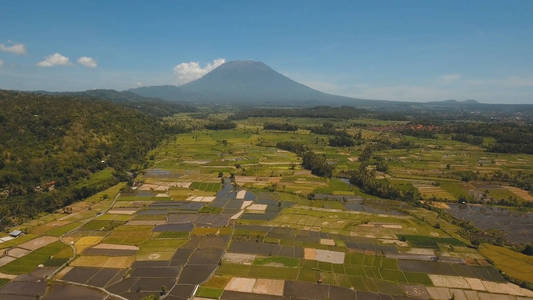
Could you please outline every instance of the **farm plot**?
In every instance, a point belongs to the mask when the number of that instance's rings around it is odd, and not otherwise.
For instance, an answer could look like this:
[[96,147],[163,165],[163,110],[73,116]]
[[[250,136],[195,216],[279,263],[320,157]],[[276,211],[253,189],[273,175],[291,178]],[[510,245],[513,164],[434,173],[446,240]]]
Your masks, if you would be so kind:
[[79,239],[75,242],[75,246],[77,253],[78,254],[82,253],[85,249],[89,248],[99,243],[103,238],[103,236],[84,236]]
[[513,278],[531,283],[533,283],[533,258],[520,253],[515,252],[509,249],[501,247],[485,244],[480,245],[480,253],[490,259],[500,269]]
[[50,286],[46,296],[47,300],[75,299],[106,299],[107,294],[97,290],[91,288],[66,284],[59,283],[55,283]]
[[20,276],[13,280],[0,287],[0,299],[37,299],[43,296],[45,293],[47,285],[43,275],[32,272],[32,273],[26,275]]
[[103,243],[92,247],[84,251],[82,255],[105,256],[128,256],[135,255],[139,249],[137,246],[126,245],[114,244],[109,244]]
[[104,238],[103,242],[109,244],[113,244],[134,245],[138,246],[140,244],[144,241],[149,239],[152,235],[152,226],[142,225],[135,226],[127,225],[123,225],[116,228],[109,235]]
[[309,248],[305,248],[304,251],[304,258],[307,260],[315,260],[321,262],[331,263],[338,264],[344,264],[345,254],[344,252],[333,251],[318,249]]
[[504,280],[497,270],[489,266],[474,266],[428,261],[403,260],[399,260],[398,263],[400,270],[407,272],[411,272],[431,274],[442,275],[471,277],[489,281],[503,282]]
[[496,229],[504,231],[509,240],[516,243],[527,243],[533,241],[533,213],[529,212],[525,212],[513,211],[509,209],[501,207],[495,207],[479,205],[468,205],[450,204],[449,213],[457,218],[472,222],[475,226],[485,230]]
[[421,194],[423,199],[434,199],[449,200],[453,200],[456,198],[455,197],[439,186],[435,186],[430,184],[424,184],[417,183],[413,184],[418,190]]
[[524,200],[529,202],[533,202],[533,196],[527,191],[516,187],[508,186],[504,186],[504,188],[505,188],[514,194],[518,197]]
[[73,267],[70,271],[65,274],[61,279],[66,281],[70,281],[85,284],[101,287],[106,287],[107,285],[115,280],[118,280],[123,273],[125,269],[111,268],[85,267]]
[[232,291],[248,293],[261,294],[270,295],[281,296],[283,295],[284,287],[285,282],[283,280],[263,279],[248,278],[238,277],[233,277],[228,283],[225,288],[225,290]]
[[42,264],[46,266],[49,265],[53,266],[61,264],[67,260],[66,258],[54,259],[49,258],[59,253],[64,249],[69,247],[68,246],[58,241],[56,241],[29,253],[0,267],[0,272],[11,274],[21,274],[28,273],[34,270],[38,265]]
[[118,268],[122,269],[127,268],[134,262],[135,258],[134,256],[117,256],[113,257],[103,256],[80,256],[71,263],[71,266],[78,267],[91,267],[114,268]]
[[140,245],[140,250],[137,254],[137,260],[170,260],[178,248],[187,242],[183,239],[153,239],[145,242]]
[[190,189],[194,189],[203,191],[212,192],[216,192],[221,189],[221,185],[220,183],[200,182],[192,182],[192,183],[189,187]]

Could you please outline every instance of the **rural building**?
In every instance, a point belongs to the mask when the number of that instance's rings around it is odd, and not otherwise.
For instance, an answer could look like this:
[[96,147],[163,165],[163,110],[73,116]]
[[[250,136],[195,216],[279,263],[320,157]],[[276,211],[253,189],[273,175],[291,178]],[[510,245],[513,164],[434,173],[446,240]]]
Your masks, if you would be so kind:
[[9,233],[9,235],[13,237],[18,237],[18,236],[22,235],[22,231],[18,230],[15,230]]

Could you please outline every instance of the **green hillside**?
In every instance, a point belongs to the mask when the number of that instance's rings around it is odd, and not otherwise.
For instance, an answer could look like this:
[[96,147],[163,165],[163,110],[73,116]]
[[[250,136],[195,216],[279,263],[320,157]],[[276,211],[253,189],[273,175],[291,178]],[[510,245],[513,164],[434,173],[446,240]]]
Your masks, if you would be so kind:
[[157,144],[164,135],[164,131],[158,119],[124,106],[103,101],[88,101],[69,96],[40,95],[31,93],[0,91],[0,217],[0,228],[42,211],[49,211],[81,199],[117,181],[119,177],[124,177],[127,171],[142,165],[146,153]]

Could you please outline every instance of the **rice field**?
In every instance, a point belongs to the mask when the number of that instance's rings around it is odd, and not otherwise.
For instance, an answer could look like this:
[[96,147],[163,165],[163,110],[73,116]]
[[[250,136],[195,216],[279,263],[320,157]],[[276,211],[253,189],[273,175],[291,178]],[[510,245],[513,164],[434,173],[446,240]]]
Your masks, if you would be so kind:
[[[478,249],[462,236],[462,228],[448,221],[437,212],[394,199],[384,199],[367,194],[347,181],[347,171],[359,168],[363,145],[336,148],[329,146],[327,136],[315,134],[304,128],[295,132],[263,131],[262,124],[269,118],[253,118],[239,121],[235,130],[199,130],[172,136],[150,152],[150,166],[136,178],[136,184],[119,193],[125,182],[73,205],[72,214],[54,213],[24,224],[27,235],[1,244],[0,249],[15,248],[8,262],[0,267],[0,273],[19,274],[33,272],[40,264],[57,267],[72,256],[71,242],[78,256],[55,278],[78,278],[79,282],[104,289],[129,299],[163,294],[182,299],[192,298],[192,287],[198,285],[195,296],[216,299],[238,295],[311,298],[325,290],[331,299],[365,299],[373,295],[388,299],[414,296],[424,298],[482,293],[497,297],[503,295],[524,296],[528,293],[505,281],[496,268],[514,279],[531,282],[530,258],[506,248],[482,244]],[[530,201],[529,192],[498,183],[461,180],[457,175],[470,170],[486,175],[496,169],[532,171],[523,166],[533,162],[531,156],[487,153],[480,148],[451,140],[447,135],[433,140],[405,137],[414,147],[375,150],[374,154],[387,161],[388,169],[377,174],[393,183],[411,183],[420,193],[423,200],[442,209],[450,209],[458,199],[506,199],[510,197]],[[335,168],[332,178],[319,177],[302,168],[300,156],[274,147],[278,141],[300,141],[317,153],[322,153]],[[359,130],[351,123],[368,124],[362,131],[366,140],[381,138],[398,141],[402,138],[395,132],[380,131],[371,126],[392,125],[386,121],[360,119],[347,122],[332,119],[334,123],[354,133]],[[24,249],[30,241],[45,237],[63,239],[35,249]],[[288,121],[301,126],[316,126],[316,119],[299,118]],[[100,284],[93,275],[104,273]]]

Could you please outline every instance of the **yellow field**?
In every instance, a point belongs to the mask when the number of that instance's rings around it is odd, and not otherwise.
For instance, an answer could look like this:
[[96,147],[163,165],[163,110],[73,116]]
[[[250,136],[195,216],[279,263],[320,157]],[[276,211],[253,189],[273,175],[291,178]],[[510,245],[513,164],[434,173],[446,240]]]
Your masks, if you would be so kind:
[[511,277],[516,279],[533,283],[533,257],[527,256],[503,247],[494,246],[489,244],[483,244],[478,248],[482,254],[494,262],[497,267]]
[[114,268],[128,268],[135,260],[135,256],[119,256],[115,257],[101,256],[81,256],[72,262],[70,266],[91,267]]
[[99,243],[103,238],[102,236],[86,236],[79,239],[79,240],[75,242],[75,245],[77,253],[78,254],[82,253],[84,250],[95,245]]

